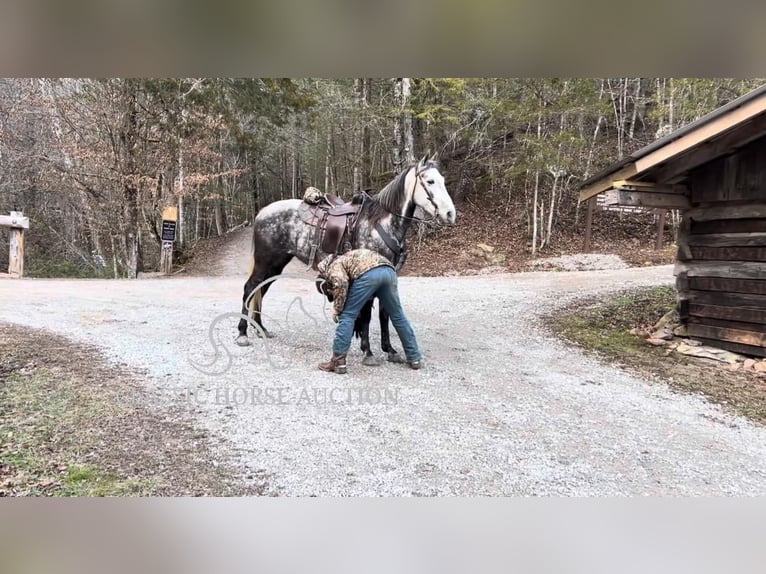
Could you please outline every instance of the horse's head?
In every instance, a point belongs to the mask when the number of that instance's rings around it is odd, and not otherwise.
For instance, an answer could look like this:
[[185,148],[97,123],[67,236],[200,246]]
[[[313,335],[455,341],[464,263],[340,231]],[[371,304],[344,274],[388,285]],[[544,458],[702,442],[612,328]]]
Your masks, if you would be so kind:
[[411,168],[407,176],[407,189],[414,189],[412,198],[415,204],[424,210],[430,217],[438,219],[441,223],[451,225],[455,223],[456,217],[456,211],[452,200],[446,189],[444,178],[438,169],[434,159],[428,159],[425,155],[415,167]]

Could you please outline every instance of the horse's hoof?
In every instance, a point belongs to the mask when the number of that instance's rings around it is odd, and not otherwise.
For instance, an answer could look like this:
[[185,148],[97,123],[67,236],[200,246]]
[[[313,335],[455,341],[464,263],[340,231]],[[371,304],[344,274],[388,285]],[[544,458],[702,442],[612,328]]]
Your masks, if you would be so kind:
[[260,338],[264,338],[264,337],[269,339],[274,338],[274,336],[271,332],[267,331],[264,327],[264,329],[262,329],[262,332],[257,330],[256,331],[258,337]]
[[366,366],[380,366],[381,364],[380,360],[373,355],[365,355],[365,356],[362,361],[362,364]]
[[406,361],[395,351],[393,351],[388,353],[387,358],[388,361],[394,363],[403,363]]
[[235,340],[235,344],[242,347],[250,346],[251,342],[250,341],[246,335],[241,335]]

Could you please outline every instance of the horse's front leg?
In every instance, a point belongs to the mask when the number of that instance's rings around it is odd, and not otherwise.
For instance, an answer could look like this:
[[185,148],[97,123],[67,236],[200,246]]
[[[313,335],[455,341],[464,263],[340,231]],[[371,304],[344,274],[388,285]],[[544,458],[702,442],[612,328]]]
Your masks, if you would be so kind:
[[369,328],[371,321],[373,299],[370,299],[364,306],[356,320],[354,329],[356,336],[360,338],[361,342],[361,349],[364,354],[362,364],[366,366],[379,366],[380,362],[373,356],[369,339]]
[[390,339],[389,320],[389,316],[381,304],[379,311],[379,316],[381,335],[381,348],[383,352],[387,354],[388,361],[396,363],[402,363],[405,361],[402,357],[391,344]]

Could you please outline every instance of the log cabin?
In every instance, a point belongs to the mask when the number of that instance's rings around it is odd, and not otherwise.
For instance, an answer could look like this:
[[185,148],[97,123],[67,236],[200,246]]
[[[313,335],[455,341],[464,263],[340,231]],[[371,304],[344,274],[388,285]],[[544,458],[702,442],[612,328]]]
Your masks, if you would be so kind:
[[681,210],[682,217],[677,239],[678,251],[675,271],[679,315],[690,336],[706,344],[749,355],[766,356],[766,86],[762,86],[641,149],[590,178],[581,185],[579,200],[587,202],[590,213],[598,195],[605,194],[605,204]]

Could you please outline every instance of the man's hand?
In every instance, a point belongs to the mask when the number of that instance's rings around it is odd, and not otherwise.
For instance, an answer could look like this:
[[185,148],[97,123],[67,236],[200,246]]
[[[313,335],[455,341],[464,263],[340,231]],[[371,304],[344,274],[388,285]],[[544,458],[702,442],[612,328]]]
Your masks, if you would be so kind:
[[336,324],[339,323],[339,318],[337,314],[333,314],[333,320]]

